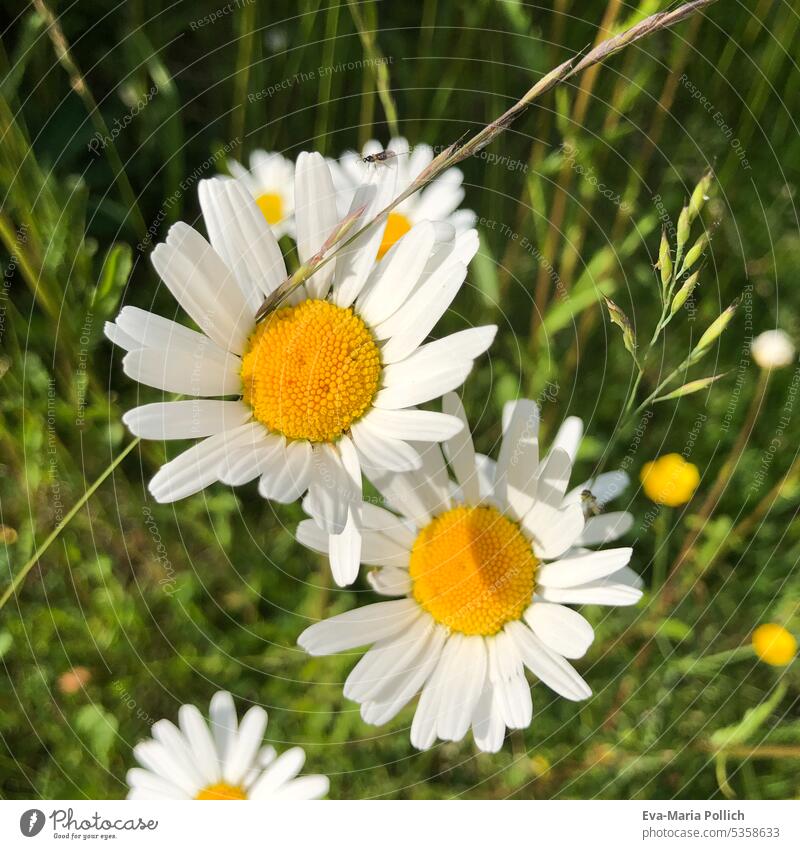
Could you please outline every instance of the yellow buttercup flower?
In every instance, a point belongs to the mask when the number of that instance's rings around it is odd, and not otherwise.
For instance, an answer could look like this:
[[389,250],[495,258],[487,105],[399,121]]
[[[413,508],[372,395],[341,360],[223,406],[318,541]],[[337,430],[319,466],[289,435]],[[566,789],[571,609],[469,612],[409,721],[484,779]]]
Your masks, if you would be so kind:
[[646,464],[641,468],[640,477],[644,491],[648,498],[656,503],[672,507],[684,504],[691,499],[700,481],[700,475],[697,467],[683,458],[680,454],[670,453]]
[[789,664],[794,658],[797,652],[798,644],[796,639],[790,632],[780,625],[773,623],[769,623],[759,626],[754,632],[752,638],[752,646],[757,656],[764,662],[773,666],[784,666]]

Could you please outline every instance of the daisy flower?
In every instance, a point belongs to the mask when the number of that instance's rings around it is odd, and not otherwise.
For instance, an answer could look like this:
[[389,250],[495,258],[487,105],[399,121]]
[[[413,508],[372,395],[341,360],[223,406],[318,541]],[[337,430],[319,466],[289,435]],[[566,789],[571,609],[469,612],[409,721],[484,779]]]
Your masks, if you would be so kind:
[[253,198],[277,239],[285,235],[295,236],[294,219],[294,192],[295,166],[290,160],[275,152],[256,150],[250,155],[250,171],[234,159],[228,161],[228,167],[232,176],[239,181]]
[[[288,504],[306,493],[323,530],[335,537],[330,547],[334,578],[343,586],[355,580],[359,566],[362,468],[399,472],[422,466],[417,444],[451,438],[463,425],[452,415],[416,408],[461,385],[476,359],[492,344],[496,326],[473,327],[429,343],[424,342],[463,284],[468,264],[479,246],[474,229],[458,235],[445,223],[420,222],[377,263],[375,255],[383,233],[379,227],[369,229],[318,271],[286,303],[257,324],[254,317],[263,300],[288,277],[278,243],[250,195],[230,177],[200,182],[200,202],[210,242],[185,223],[176,223],[151,255],[156,271],[199,330],[129,305],[104,329],[109,339],[127,351],[121,363],[127,376],[145,385],[191,399],[152,403],[132,409],[122,418],[133,434],[146,439],[201,439],[162,467],[148,485],[158,502],[171,502],[192,495],[218,480],[234,487],[257,479],[262,497]],[[320,154],[302,153],[297,161],[295,182],[297,245],[301,263],[314,256],[339,223],[331,176]],[[353,203],[369,219],[393,197],[392,169],[384,170],[358,191]]]
[[329,779],[322,775],[297,776],[306,760],[303,748],[295,747],[278,756],[272,745],[262,746],[268,716],[262,707],[250,707],[239,724],[231,693],[219,691],[211,699],[208,724],[195,705],[183,705],[179,711],[179,727],[163,718],[152,725],[152,739],[138,743],[133,749],[134,757],[142,766],[128,770],[129,800],[159,800],[182,799],[215,800],[317,799],[328,793]]
[[[382,257],[402,236],[423,220],[444,221],[452,225],[458,233],[468,230],[475,225],[476,217],[474,211],[457,209],[464,199],[463,174],[460,169],[453,167],[444,171],[422,190],[412,195],[392,210],[388,217],[387,224],[378,251],[378,258]],[[370,140],[364,147],[361,155],[354,151],[348,151],[338,160],[329,160],[342,214],[347,210],[357,189],[369,176],[372,170],[384,168],[384,164],[373,165],[362,161],[364,157],[381,152],[384,148],[377,140]],[[397,168],[397,195],[402,194],[434,158],[433,148],[423,143],[410,150],[407,139],[400,137],[391,139],[386,149],[396,154],[391,160]]]
[[[375,476],[374,484],[392,510],[371,504],[364,512],[362,561],[377,568],[368,577],[377,594],[402,597],[362,607],[312,625],[299,637],[299,645],[313,656],[333,654],[372,644],[345,681],[344,696],[361,703],[361,715],[366,723],[381,725],[392,719],[417,693],[421,693],[411,727],[411,744],[425,750],[437,739],[460,741],[471,727],[476,744],[483,752],[499,751],[507,728],[526,728],[532,720],[532,699],[524,668],[565,699],[580,701],[592,695],[589,686],[567,660],[583,657],[594,638],[591,624],[568,604],[633,605],[641,598],[641,579],[627,567],[632,548],[588,549],[617,539],[633,525],[628,512],[599,513],[598,508],[622,491],[628,481],[623,471],[604,474],[567,492],[567,484],[582,432],[580,419],[567,418],[545,458],[538,459],[538,407],[523,399],[505,406],[503,440],[497,462],[476,454],[467,428],[444,444],[444,453],[457,481],[451,481],[438,445],[426,451],[423,471]],[[305,520],[298,528],[299,542],[324,553],[327,541],[313,521]],[[445,409],[463,419],[461,402],[452,394],[445,398]]]

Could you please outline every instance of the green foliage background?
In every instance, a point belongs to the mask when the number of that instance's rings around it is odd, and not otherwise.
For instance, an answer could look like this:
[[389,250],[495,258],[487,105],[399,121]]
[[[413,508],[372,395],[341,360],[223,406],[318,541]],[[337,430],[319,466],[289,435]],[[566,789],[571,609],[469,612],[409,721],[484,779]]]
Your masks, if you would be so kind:
[[[121,798],[132,747],[162,715],[173,719],[182,701],[202,706],[220,686],[270,710],[269,738],[278,746],[303,745],[309,771],[330,774],[332,797],[626,798],[797,797],[800,748],[800,678],[796,664],[780,671],[757,662],[747,645],[757,623],[776,620],[797,632],[800,481],[798,375],[792,367],[774,374],[760,401],[756,423],[708,521],[697,514],[739,435],[752,397],[763,389],[747,351],[752,334],[779,325],[800,342],[800,263],[795,184],[800,163],[796,3],[725,0],[700,17],[633,47],[535,106],[479,158],[466,162],[467,204],[479,214],[482,246],[465,288],[437,332],[490,321],[501,325],[496,345],[465,384],[464,396],[480,449],[496,451],[501,404],[518,394],[543,398],[547,434],[569,413],[584,416],[588,432],[578,469],[587,477],[607,446],[634,373],[619,336],[597,304],[601,293],[611,295],[648,338],[659,309],[654,271],[662,214],[674,220],[698,178],[712,165],[718,180],[703,215],[715,234],[694,306],[668,333],[644,383],[648,392],[726,305],[741,294],[741,310],[698,376],[732,370],[708,391],[657,406],[642,435],[623,433],[607,459],[637,475],[642,463],[662,453],[687,450],[703,476],[698,496],[687,506],[662,515],[632,486],[634,568],[651,584],[654,558],[672,564],[689,532],[700,531],[698,542],[671,580],[672,593],[650,592],[637,609],[588,608],[598,638],[579,668],[595,689],[591,701],[575,707],[534,682],[534,723],[494,756],[478,755],[470,739],[419,754],[408,743],[411,708],[383,729],[365,726],[340,689],[354,657],[308,660],[294,645],[307,623],[373,599],[363,580],[347,592],[333,587],[326,564],[291,540],[300,508],[272,508],[250,487],[231,491],[219,485],[174,506],[153,504],[145,483],[165,457],[165,445],[144,443],[129,454],[54,542],[0,612],[0,797]],[[197,221],[196,180],[224,168],[224,150],[241,159],[258,146],[292,155],[312,147],[332,156],[389,132],[368,57],[381,51],[402,133],[413,143],[447,144],[495,118],[547,70],[595,40],[601,20],[615,32],[663,6],[659,3],[592,0],[360,3],[367,53],[346,3],[106,3],[53,3],[71,52],[59,62],[40,7],[13,1],[0,55],[0,232],[3,262],[0,442],[1,593],[73,504],[129,442],[120,415],[139,401],[139,388],[124,377],[101,329],[124,301],[176,316],[174,303],[148,264],[144,233],[151,225],[160,239],[173,220]],[[75,666],[88,669],[89,682],[68,694],[61,677]],[[102,119],[113,142],[89,150]]]

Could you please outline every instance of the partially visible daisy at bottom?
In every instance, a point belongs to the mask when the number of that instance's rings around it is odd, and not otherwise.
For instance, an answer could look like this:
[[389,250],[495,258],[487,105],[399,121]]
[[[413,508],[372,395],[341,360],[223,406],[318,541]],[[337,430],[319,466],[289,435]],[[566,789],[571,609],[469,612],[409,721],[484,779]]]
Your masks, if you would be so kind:
[[[422,471],[374,476],[373,483],[393,511],[368,503],[363,512],[362,562],[377,568],[368,577],[376,593],[403,598],[364,606],[310,626],[299,638],[299,645],[313,656],[329,655],[372,644],[345,681],[344,695],[360,704],[363,721],[379,726],[391,720],[417,693],[422,692],[411,725],[411,744],[427,749],[438,739],[458,742],[471,729],[478,748],[489,753],[501,749],[506,728],[526,728],[532,719],[532,699],[524,668],[561,696],[577,702],[592,695],[589,686],[567,660],[583,657],[595,637],[589,621],[566,604],[633,605],[641,598],[641,579],[627,566],[633,550],[627,547],[591,551],[587,546],[608,544],[630,530],[633,516],[623,511],[584,516],[585,489],[591,488],[593,507],[607,503],[628,485],[626,473],[612,471],[567,492],[567,485],[582,433],[581,420],[569,417],[562,425],[547,456],[538,459],[538,408],[531,400],[509,403],[504,412],[504,436],[497,463],[475,452],[467,426],[443,446],[457,482],[452,482],[438,445],[425,452]],[[299,542],[324,553],[328,541],[312,519],[298,527]],[[445,410],[464,419],[461,402],[452,394],[445,397]]]
[[[417,224],[425,220],[446,222],[454,227],[457,234],[467,231],[475,224],[477,217],[472,210],[459,208],[464,198],[463,174],[460,169],[452,167],[445,170],[423,189],[404,200],[389,213],[382,240],[378,252],[379,259],[401,238]],[[384,149],[381,143],[371,139],[364,145],[361,155],[354,151],[347,151],[337,160],[328,160],[337,193],[337,202],[342,216],[348,211],[357,188],[368,179],[371,169],[386,167],[380,164],[365,163],[363,158],[380,153]],[[419,144],[410,149],[408,141],[401,136],[390,140],[386,148],[392,155],[392,164],[397,170],[397,195],[405,191],[434,158],[433,148],[426,144]]]
[[220,691],[211,698],[209,723],[194,705],[183,705],[179,711],[179,728],[165,718],[152,725],[152,739],[137,744],[132,752],[142,767],[128,770],[129,800],[195,799],[200,800],[268,800],[318,799],[328,793],[329,779],[322,775],[308,775],[297,777],[305,761],[303,748],[295,747],[278,756],[272,745],[261,746],[268,716],[262,707],[250,707],[239,724],[231,693]]
[[228,161],[228,167],[232,176],[239,181],[253,198],[277,239],[285,235],[295,237],[294,213],[295,209],[294,191],[295,169],[294,163],[279,153],[256,150],[250,155],[249,170],[237,161],[232,159]]

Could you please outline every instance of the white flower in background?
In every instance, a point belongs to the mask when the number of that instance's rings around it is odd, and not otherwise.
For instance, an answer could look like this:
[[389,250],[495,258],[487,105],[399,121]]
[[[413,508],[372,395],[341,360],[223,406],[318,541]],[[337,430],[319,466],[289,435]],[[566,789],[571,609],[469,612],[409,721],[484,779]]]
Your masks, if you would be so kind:
[[268,716],[261,707],[252,706],[239,723],[231,694],[220,690],[212,697],[208,724],[195,705],[183,705],[179,711],[179,728],[165,718],[152,725],[152,739],[137,744],[132,751],[141,767],[128,770],[129,800],[197,799],[202,800],[318,799],[328,793],[329,779],[322,775],[297,776],[304,764],[305,754],[302,748],[295,747],[278,756],[272,746],[262,746]]
[[[438,445],[425,452],[425,468],[415,473],[377,475],[372,481],[394,512],[368,504],[363,513],[362,561],[377,568],[368,579],[378,594],[404,598],[364,606],[310,626],[299,638],[299,645],[313,656],[333,654],[372,644],[345,681],[344,696],[360,703],[363,721],[377,725],[387,723],[421,690],[411,729],[411,744],[425,750],[437,739],[458,741],[471,729],[479,749],[493,753],[501,748],[506,728],[526,728],[532,719],[532,700],[525,667],[562,697],[576,701],[590,697],[591,689],[567,660],[583,657],[595,637],[590,623],[567,604],[633,605],[641,598],[640,579],[627,565],[633,549],[627,547],[590,551],[587,546],[605,544],[626,533],[633,521],[627,511],[585,516],[583,510],[591,504],[591,513],[621,492],[629,480],[623,472],[609,472],[566,493],[567,484],[583,430],[579,419],[567,418],[544,459],[538,459],[538,409],[532,401],[518,401],[505,406],[504,435],[497,463],[476,453],[467,427],[443,446],[458,484],[451,482]],[[298,541],[323,553],[328,543],[313,521],[307,519],[298,526]],[[460,400],[453,394],[445,397],[445,410],[464,418]]]
[[796,355],[796,350],[788,334],[781,330],[776,329],[763,332],[754,339],[751,346],[752,356],[758,366],[764,369],[775,369],[785,367],[793,363]]
[[[220,178],[200,182],[200,203],[211,243],[185,223],[176,223],[151,255],[154,266],[167,287],[201,332],[129,305],[105,329],[108,338],[128,352],[121,363],[127,376],[155,389],[191,396],[191,400],[158,402],[134,408],[122,418],[133,434],[149,440],[202,439],[159,469],[148,488],[158,502],[170,502],[192,495],[216,481],[238,486],[258,478],[261,496],[283,503],[295,501],[306,492],[322,529],[332,535],[331,560],[336,581],[343,586],[355,580],[359,566],[362,468],[397,472],[422,466],[417,444],[451,438],[463,425],[454,416],[414,408],[462,385],[475,359],[489,347],[497,330],[495,326],[473,327],[429,343],[423,343],[461,287],[479,241],[474,229],[457,236],[449,224],[420,222],[378,263],[375,258],[383,229],[372,228],[310,278],[285,304],[256,325],[254,315],[263,301],[287,276],[279,245],[252,198],[236,180]],[[305,153],[298,158],[295,184],[297,244],[300,262],[307,262],[339,225],[331,176],[321,155]],[[354,197],[354,209],[368,204],[365,222],[394,195],[393,168],[383,170]]]
[[[463,174],[460,169],[454,167],[446,170],[422,190],[410,196],[390,212],[378,253],[380,259],[393,244],[418,223],[425,220],[446,222],[453,225],[458,234],[474,226],[476,219],[474,211],[457,209],[464,199]],[[370,140],[364,147],[361,155],[353,151],[345,152],[338,161],[328,159],[339,201],[339,208],[342,215],[349,209],[354,193],[369,177],[372,171],[386,167],[384,163],[375,164],[365,163],[362,158],[381,152],[384,148],[377,140]],[[401,194],[432,161],[434,154],[430,145],[420,144],[409,150],[407,139],[400,137],[391,139],[386,149],[396,155],[391,159],[398,171],[396,196]]]
[[294,237],[295,233],[294,222],[294,173],[295,165],[279,153],[256,150],[250,156],[250,171],[234,159],[228,160],[228,168],[233,177],[239,181],[251,195],[278,239],[287,234]]

